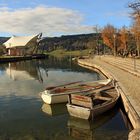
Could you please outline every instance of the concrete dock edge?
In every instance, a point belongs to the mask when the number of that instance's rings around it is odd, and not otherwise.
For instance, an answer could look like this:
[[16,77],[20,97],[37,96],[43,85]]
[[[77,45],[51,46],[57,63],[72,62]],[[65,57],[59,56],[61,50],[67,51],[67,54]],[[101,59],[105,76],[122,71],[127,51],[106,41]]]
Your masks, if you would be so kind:
[[91,63],[87,61],[84,61],[84,59],[78,59],[78,61],[77,61],[80,66],[96,71],[101,72],[106,78],[110,78],[116,80],[117,82],[118,88],[119,86],[118,90],[119,88],[119,93],[120,93],[124,108],[129,119],[134,129],[129,133],[128,139],[131,140],[140,140],[140,117],[137,113],[127,97],[125,93],[125,89],[124,88],[121,84],[121,81],[118,81],[116,77],[108,72],[103,68],[102,67],[95,64]]

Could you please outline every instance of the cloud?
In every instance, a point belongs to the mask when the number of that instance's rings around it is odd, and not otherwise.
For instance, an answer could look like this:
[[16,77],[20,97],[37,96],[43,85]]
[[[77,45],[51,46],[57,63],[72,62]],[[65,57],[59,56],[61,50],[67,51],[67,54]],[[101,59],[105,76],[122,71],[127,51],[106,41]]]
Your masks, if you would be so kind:
[[129,16],[129,12],[127,11],[118,11],[114,12],[110,12],[105,14],[106,16],[110,16],[115,17],[113,16],[120,17],[128,17]]
[[83,15],[76,11],[69,9],[53,7],[39,6],[38,6],[34,8],[15,9],[17,10],[10,9],[6,7],[1,7],[0,10],[0,32],[14,34],[35,34],[43,31],[44,35],[53,36],[60,34],[65,34],[84,33],[88,33],[93,31],[92,27],[87,25],[82,24],[82,23],[84,20]]

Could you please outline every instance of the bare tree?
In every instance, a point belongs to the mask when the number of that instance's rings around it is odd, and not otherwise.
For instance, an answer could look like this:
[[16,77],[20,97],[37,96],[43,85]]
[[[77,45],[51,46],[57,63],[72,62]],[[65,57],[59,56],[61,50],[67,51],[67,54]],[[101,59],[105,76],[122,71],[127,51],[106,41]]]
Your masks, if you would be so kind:
[[136,44],[137,48],[137,55],[140,56],[140,0],[136,0],[138,1],[133,2],[128,5],[133,11],[131,15],[132,15],[133,21],[133,25],[131,30],[135,37]]

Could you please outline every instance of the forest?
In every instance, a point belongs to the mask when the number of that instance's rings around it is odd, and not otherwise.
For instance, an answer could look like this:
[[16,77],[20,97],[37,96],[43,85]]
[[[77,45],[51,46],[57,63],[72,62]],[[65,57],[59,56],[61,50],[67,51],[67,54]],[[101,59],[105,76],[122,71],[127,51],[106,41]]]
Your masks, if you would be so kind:
[[102,42],[102,38],[100,33],[93,33],[91,34],[87,34],[73,35],[69,35],[58,37],[49,37],[51,38],[46,37],[40,42],[41,46],[41,50],[42,49],[49,51],[49,52],[52,51],[59,49],[63,49],[67,51],[81,50],[88,49],[93,49],[97,47],[97,43],[98,45]]

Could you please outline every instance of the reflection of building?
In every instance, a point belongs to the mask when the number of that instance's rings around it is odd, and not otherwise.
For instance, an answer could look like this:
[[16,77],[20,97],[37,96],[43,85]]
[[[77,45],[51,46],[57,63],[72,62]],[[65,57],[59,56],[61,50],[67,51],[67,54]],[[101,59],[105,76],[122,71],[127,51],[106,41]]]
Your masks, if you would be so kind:
[[6,72],[10,77],[11,78],[14,80],[33,80],[31,79],[40,80],[38,81],[43,82],[43,78],[44,76],[45,79],[46,75],[43,76],[41,71],[37,63],[32,61],[22,61],[14,63],[9,63],[8,67],[6,68]]
[[[21,36],[23,37],[16,36],[12,36],[9,40],[4,43],[4,44],[8,50],[8,55],[19,56],[24,55],[29,53],[33,53],[33,52],[38,45],[38,42],[41,36],[41,34],[37,34],[39,35],[27,36]],[[30,51],[30,52],[28,51],[29,49]]]
[[35,79],[39,80],[38,74],[38,70],[36,66],[33,62],[29,61],[23,62],[25,61],[20,61],[22,62],[13,63],[9,63],[9,65],[6,69],[6,72],[10,77],[11,78],[14,80],[30,80]]
[[9,66],[6,70],[6,72],[10,77],[11,78],[14,80],[31,80],[35,78],[33,76],[29,74],[30,73],[23,69],[22,70],[19,68],[12,66],[14,65],[9,64]]
[[28,80],[35,79],[33,77],[29,75],[26,71],[20,71],[8,68],[7,67],[6,72],[10,77],[11,78],[14,80]]

